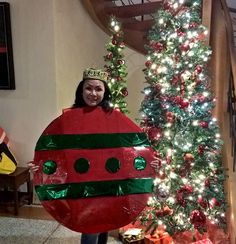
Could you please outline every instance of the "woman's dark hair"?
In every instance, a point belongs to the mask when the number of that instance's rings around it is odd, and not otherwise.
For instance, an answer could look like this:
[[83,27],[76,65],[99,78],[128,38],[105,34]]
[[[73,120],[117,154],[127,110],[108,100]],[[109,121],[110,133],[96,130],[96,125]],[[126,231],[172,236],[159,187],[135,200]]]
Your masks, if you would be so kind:
[[[75,96],[75,100],[73,106],[72,104],[72,108],[78,108],[87,106],[83,98],[83,87],[86,80],[82,80],[79,84],[76,90]],[[103,99],[98,106],[100,106],[107,111],[111,111],[112,109],[112,107],[110,105],[111,99],[112,101],[112,96],[109,88],[106,82],[102,81],[104,85],[105,91],[104,90],[104,95]]]

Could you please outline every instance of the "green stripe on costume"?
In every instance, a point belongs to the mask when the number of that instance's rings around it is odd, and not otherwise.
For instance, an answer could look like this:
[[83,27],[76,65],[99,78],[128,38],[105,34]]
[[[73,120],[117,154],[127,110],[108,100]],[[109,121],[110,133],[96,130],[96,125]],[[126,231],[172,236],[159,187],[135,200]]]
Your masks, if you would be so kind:
[[130,147],[149,147],[150,144],[145,133],[115,133],[113,134],[74,134],[52,135],[42,135],[39,139],[36,146],[35,151],[51,150],[72,149],[100,149],[107,148]]
[[89,182],[73,183],[59,184],[39,185],[35,186],[36,191],[40,200],[43,201],[47,200],[68,199],[76,199],[96,197],[103,196],[121,196],[133,194],[138,194],[151,193],[153,189],[153,178],[142,178],[144,179],[137,178],[134,179],[119,180],[107,181],[97,181]]

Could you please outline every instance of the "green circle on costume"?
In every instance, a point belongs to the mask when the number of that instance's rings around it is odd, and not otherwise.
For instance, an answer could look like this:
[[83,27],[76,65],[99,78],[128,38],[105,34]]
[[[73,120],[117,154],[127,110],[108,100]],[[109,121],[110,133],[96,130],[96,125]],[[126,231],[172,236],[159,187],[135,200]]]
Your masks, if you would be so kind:
[[143,157],[139,156],[140,157],[136,157],[134,160],[134,168],[137,170],[144,170],[146,167],[146,161]]
[[56,162],[51,160],[47,160],[49,161],[44,162],[43,167],[43,173],[47,174],[48,175],[52,174],[56,172],[57,166]]
[[106,170],[110,173],[116,173],[120,168],[120,161],[118,159],[114,158],[109,158],[108,160],[107,158],[105,169],[106,167]]
[[88,171],[90,167],[90,162],[85,158],[81,158],[77,160],[76,159],[74,166],[74,168],[76,171],[77,172],[82,174],[83,173],[89,172]]

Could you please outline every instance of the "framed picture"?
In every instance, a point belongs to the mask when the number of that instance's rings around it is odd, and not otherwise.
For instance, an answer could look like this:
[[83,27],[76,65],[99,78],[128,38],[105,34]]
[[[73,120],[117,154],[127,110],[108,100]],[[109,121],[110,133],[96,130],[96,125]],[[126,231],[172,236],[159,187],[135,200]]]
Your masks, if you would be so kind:
[[13,60],[12,39],[11,31],[10,14],[10,7],[9,3],[5,2],[0,2],[0,89],[5,90],[14,90],[15,88],[15,84],[14,69]]

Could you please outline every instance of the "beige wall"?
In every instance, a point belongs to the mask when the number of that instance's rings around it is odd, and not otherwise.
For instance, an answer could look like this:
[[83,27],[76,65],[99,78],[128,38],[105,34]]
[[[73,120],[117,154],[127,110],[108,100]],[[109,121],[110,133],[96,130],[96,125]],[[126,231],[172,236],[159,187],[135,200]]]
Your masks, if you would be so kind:
[[[104,46],[109,37],[98,27],[92,21],[83,7],[81,1],[77,0],[9,0],[11,10],[11,14],[14,60],[15,72],[16,90],[12,91],[8,91],[0,90],[0,126],[5,129],[11,141],[11,147],[20,165],[24,165],[33,158],[35,144],[38,138],[47,125],[56,117],[58,116],[63,108],[71,106],[73,102],[75,89],[85,67],[92,66],[102,67],[104,63],[103,56],[106,52]],[[138,112],[142,98],[141,91],[143,88],[144,77],[142,72],[144,61],[144,57],[132,50],[127,48],[125,53],[127,61],[129,75],[128,80],[129,97],[127,99],[128,107],[131,111],[130,117],[134,119],[138,117]]]

